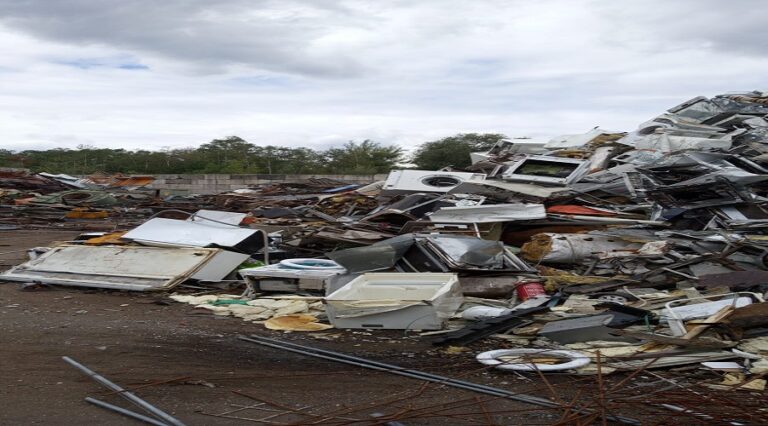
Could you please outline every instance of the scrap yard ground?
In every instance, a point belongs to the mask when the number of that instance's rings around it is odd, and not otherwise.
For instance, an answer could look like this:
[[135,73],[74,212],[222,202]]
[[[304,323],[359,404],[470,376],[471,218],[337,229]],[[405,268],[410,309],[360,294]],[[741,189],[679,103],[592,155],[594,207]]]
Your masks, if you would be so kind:
[[[138,423],[84,403],[84,396],[98,396],[119,405],[122,401],[61,360],[61,356],[69,356],[127,388],[136,388],[137,394],[191,425],[241,425],[255,423],[240,419],[216,418],[201,413],[219,414],[236,408],[230,404],[249,405],[257,402],[232,392],[239,391],[258,398],[296,408],[309,406],[323,412],[349,407],[363,408],[367,404],[419,393],[423,382],[256,346],[236,339],[237,335],[250,333],[277,336],[259,326],[244,323],[238,319],[195,314],[189,306],[172,302],[163,295],[60,287],[21,291],[20,284],[4,283],[0,285],[0,395],[0,425],[29,424],[62,425],[89,424],[133,425]],[[513,378],[492,379],[471,364],[437,353],[424,341],[398,339],[402,332],[350,333],[335,332],[320,336],[290,334],[284,336],[302,343],[373,358],[407,367],[458,376],[474,370],[469,380],[481,380],[492,385],[520,381]],[[22,262],[26,256],[26,249],[76,237],[80,232],[41,230],[34,231],[2,231],[2,253],[15,252],[0,257],[0,266],[5,268]],[[484,396],[442,387],[437,391],[421,392],[416,406],[433,405]],[[266,416],[265,411],[231,414],[252,419]],[[284,419],[299,424],[316,420],[295,415]],[[503,402],[505,409],[530,410],[521,404]],[[545,425],[554,419],[551,414],[541,413],[535,415]],[[407,424],[431,424],[429,418],[411,420]],[[520,391],[533,386],[522,384],[513,388]],[[367,413],[382,412],[382,407],[372,407]],[[515,417],[503,416],[514,424]]]

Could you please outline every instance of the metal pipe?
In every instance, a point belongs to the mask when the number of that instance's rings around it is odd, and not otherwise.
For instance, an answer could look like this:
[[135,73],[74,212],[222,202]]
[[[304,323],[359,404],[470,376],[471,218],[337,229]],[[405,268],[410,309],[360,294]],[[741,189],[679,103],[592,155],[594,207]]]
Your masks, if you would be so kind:
[[65,356],[61,358],[69,364],[78,369],[99,383],[116,392],[123,397],[146,411],[156,416],[172,426],[186,426],[181,421],[148,403],[134,394],[126,390],[71,358]]
[[[560,405],[543,398],[522,394],[518,394],[501,389],[415,370],[408,369],[394,365],[379,362],[331,351],[324,350],[257,336],[248,337],[239,335],[239,339],[295,353],[352,365],[421,380],[442,384],[453,387],[517,401],[549,408],[559,408]],[[606,416],[607,419],[627,424],[637,425],[642,424],[637,420],[620,416]],[[584,411],[576,409],[577,412]]]
[[[476,383],[461,380],[433,374],[417,370],[408,369],[394,365],[379,362],[350,355],[311,347],[304,346],[288,342],[271,339],[259,336],[250,336],[254,338],[280,345],[285,345],[294,347],[319,353],[377,366],[390,370],[405,371],[429,378],[433,381],[456,383],[494,392],[504,392],[513,395],[518,395],[505,390]],[[526,397],[538,400],[549,405],[552,408],[560,406],[546,399],[531,396]]]
[[118,406],[113,405],[103,401],[90,397],[86,397],[85,400],[90,403],[105,409],[113,411],[128,417],[130,417],[143,422],[157,426],[168,426],[168,424],[143,415],[126,409]]
[[[336,355],[332,356],[279,345],[268,342],[240,336],[239,339],[259,344],[300,354],[362,367],[412,378],[438,383],[469,390],[474,390],[483,391],[483,393],[492,392],[494,396],[499,396],[506,397],[511,395],[518,397],[514,394],[504,395],[505,391],[500,389],[488,390],[483,390],[471,385],[466,384],[459,380],[455,380],[440,376],[436,376],[414,370],[405,369],[397,366],[384,364],[386,366],[376,365],[382,363],[350,360]],[[543,398],[531,397],[522,401],[529,402],[550,408],[556,408],[560,406]]]

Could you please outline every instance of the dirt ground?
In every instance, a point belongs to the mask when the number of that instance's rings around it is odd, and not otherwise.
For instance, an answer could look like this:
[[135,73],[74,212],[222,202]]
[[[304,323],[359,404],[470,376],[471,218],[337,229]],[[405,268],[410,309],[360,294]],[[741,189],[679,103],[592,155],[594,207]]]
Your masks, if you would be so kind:
[[[178,418],[188,425],[231,425],[260,424],[247,420],[209,416],[261,403],[260,409],[241,410],[228,416],[256,419],[300,408],[313,415],[285,415],[267,420],[278,424],[343,423],[358,419],[373,421],[371,415],[390,414],[403,408],[434,406],[431,410],[455,406],[475,415],[447,417],[428,414],[402,421],[406,424],[476,424],[475,416],[481,424],[513,424],[536,419],[531,423],[550,424],[555,413],[541,412],[525,416],[486,414],[482,411],[505,409],[531,409],[523,404],[496,400],[480,405],[483,395],[433,385],[423,389],[424,382],[298,355],[237,340],[239,334],[258,334],[368,357],[372,359],[457,377],[472,372],[470,379],[513,389],[519,378],[481,372],[468,354],[448,355],[420,339],[401,339],[402,333],[331,330],[320,334],[276,333],[235,318],[223,318],[194,312],[191,306],[175,303],[163,295],[60,287],[47,287],[25,290],[17,283],[0,283],[0,425],[56,425],[93,424],[132,425],[138,422],[88,404],[83,399],[90,396],[140,411],[62,361],[61,356],[70,356]],[[72,239],[77,231],[0,231],[0,268],[5,269],[26,260],[26,248],[49,245],[51,241]],[[340,418],[322,420],[318,415],[332,412]]]

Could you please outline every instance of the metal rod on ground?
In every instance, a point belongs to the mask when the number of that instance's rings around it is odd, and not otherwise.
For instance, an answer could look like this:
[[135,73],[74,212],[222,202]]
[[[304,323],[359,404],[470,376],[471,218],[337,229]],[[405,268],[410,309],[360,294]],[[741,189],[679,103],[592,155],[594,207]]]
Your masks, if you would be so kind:
[[[381,367],[385,370],[393,370],[406,372],[433,379],[428,381],[455,383],[495,392],[504,392],[513,395],[517,395],[505,390],[484,385],[446,377],[417,370],[413,370],[394,365],[379,362],[342,353],[315,348],[258,336],[252,336],[252,338],[261,340],[278,345],[289,346],[303,350],[308,350],[314,352],[331,356]],[[520,396],[541,402],[547,405],[541,405],[553,408],[558,408],[561,404],[554,403],[546,399],[533,396],[522,395]]]
[[[536,397],[524,395],[519,395],[496,388],[485,389],[474,386],[468,382],[465,382],[414,370],[405,369],[401,367],[360,359],[361,361],[351,360],[341,356],[342,354],[317,349],[309,348],[291,344],[301,348],[306,348],[309,350],[298,349],[273,343],[266,339],[268,341],[263,341],[250,338],[243,336],[238,337],[243,340],[300,354],[348,364],[417,379],[446,385],[496,396],[509,398],[549,408],[558,408],[559,405],[548,400]],[[335,353],[335,355],[324,355],[325,352]],[[349,356],[349,358],[357,358],[355,357]],[[287,344],[287,342],[279,342]]]
[[289,346],[331,356],[368,364],[384,368],[386,370],[392,370],[406,372],[433,379],[428,381],[440,383],[459,384],[493,392],[502,392],[509,395],[519,396],[526,399],[521,402],[541,403],[548,407],[555,408],[561,407],[560,403],[555,403],[543,398],[521,394],[517,394],[501,389],[480,384],[433,374],[417,370],[413,370],[390,364],[383,363],[342,353],[315,348],[258,336],[252,336],[252,338],[258,339],[278,345]]
[[[394,365],[379,362],[331,351],[324,350],[257,336],[248,337],[239,335],[238,339],[300,354],[362,367],[426,381],[442,384],[449,386],[535,405],[550,408],[558,408],[562,406],[546,399],[524,394],[518,394],[502,389],[464,381],[420,371],[408,369]],[[639,420],[618,416],[606,416],[610,420],[627,424],[640,425]],[[579,412],[579,408],[574,408],[574,412]]]
[[168,426],[168,424],[143,415],[112,404],[107,403],[103,401],[90,397],[86,397],[85,400],[90,403],[109,410],[116,412],[125,416],[133,418],[137,420],[142,421],[146,423],[158,426]]
[[175,426],[186,426],[181,421],[148,403],[132,393],[127,391],[118,385],[112,382],[71,358],[65,356],[61,358],[69,364],[80,370],[87,375],[104,386],[117,392],[123,397],[141,408],[163,420],[168,424]]

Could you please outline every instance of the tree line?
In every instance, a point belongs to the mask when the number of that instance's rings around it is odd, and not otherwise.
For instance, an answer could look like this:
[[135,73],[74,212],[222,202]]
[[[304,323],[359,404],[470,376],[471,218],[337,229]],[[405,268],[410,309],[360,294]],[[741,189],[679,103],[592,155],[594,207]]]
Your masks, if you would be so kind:
[[323,150],[274,146],[258,146],[236,136],[213,140],[196,148],[165,149],[156,151],[115,149],[80,146],[76,149],[27,150],[16,152],[8,150],[0,150],[0,167],[28,168],[35,172],[63,173],[77,175],[98,173],[151,174],[212,174],[216,173],[239,174],[367,174],[386,173],[395,168],[402,168],[404,163],[416,168],[433,170],[448,166],[460,169],[470,164],[469,152],[486,150],[506,136],[492,133],[464,133],[421,144],[411,155],[407,155],[401,147],[386,145],[370,140],[359,142],[351,141],[342,146]]

